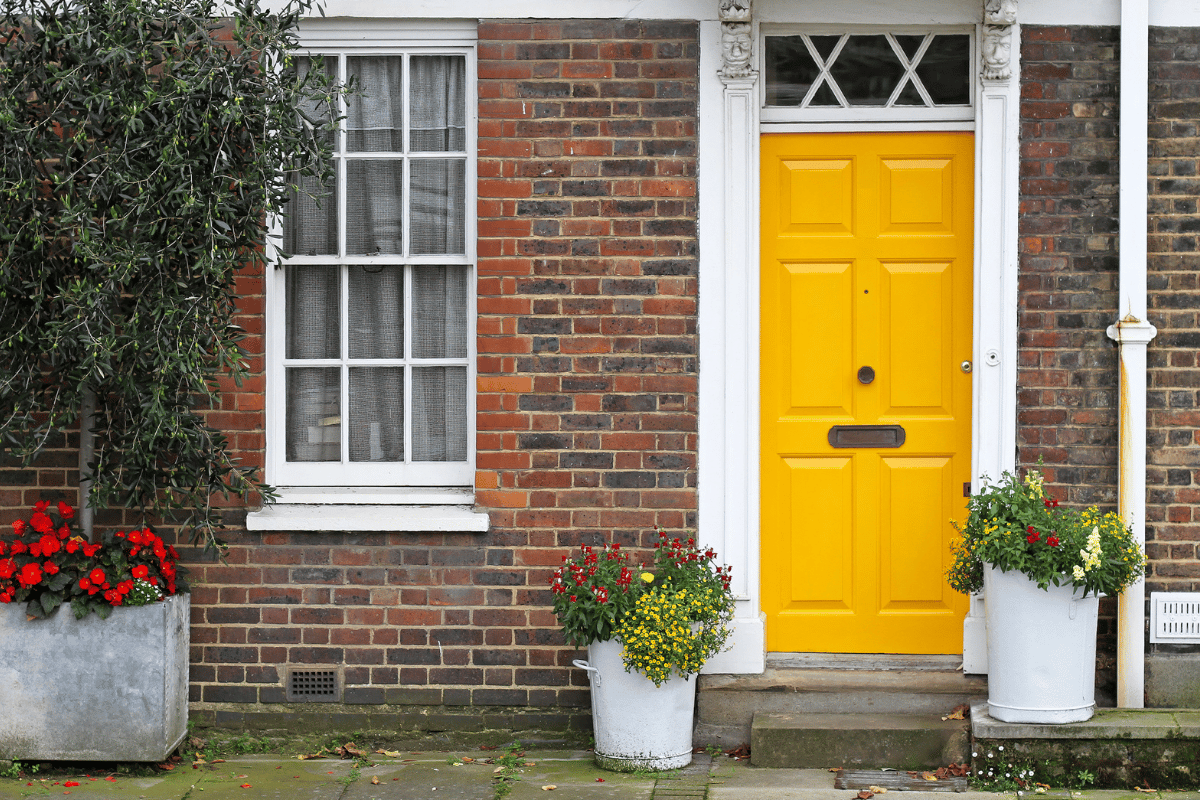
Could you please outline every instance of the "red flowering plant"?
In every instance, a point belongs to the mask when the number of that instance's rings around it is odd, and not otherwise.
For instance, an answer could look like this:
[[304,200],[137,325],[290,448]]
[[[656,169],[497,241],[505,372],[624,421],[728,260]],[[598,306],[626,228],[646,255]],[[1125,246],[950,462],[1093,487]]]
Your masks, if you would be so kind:
[[598,550],[588,545],[583,545],[579,556],[572,558],[563,555],[563,564],[551,577],[551,588],[554,595],[554,611],[562,625],[567,642],[577,647],[585,647],[593,641],[606,641],[612,638],[614,631],[622,616],[630,610],[636,600],[635,568],[630,566],[630,555],[621,549],[619,543],[606,543]]
[[77,619],[93,612],[106,619],[114,606],[146,604],[187,589],[176,551],[148,528],[127,532],[107,532],[100,543],[91,543],[73,532],[71,525],[76,511],[63,501],[52,510],[48,502],[42,501],[35,504],[28,519],[18,519],[13,523],[11,540],[0,537],[0,603],[25,603],[27,615],[44,618],[68,601]]

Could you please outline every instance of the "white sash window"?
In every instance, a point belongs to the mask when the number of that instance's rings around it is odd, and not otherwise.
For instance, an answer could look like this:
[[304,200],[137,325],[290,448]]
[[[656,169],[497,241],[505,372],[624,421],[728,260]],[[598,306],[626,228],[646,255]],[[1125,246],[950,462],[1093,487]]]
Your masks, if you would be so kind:
[[[332,142],[336,176],[330,185],[298,181],[281,228],[282,250],[288,254],[270,276],[270,303],[268,481],[280,487],[323,487],[327,492],[362,487],[377,501],[391,487],[395,503],[407,487],[470,487],[474,477],[474,356],[475,282],[474,51],[459,30],[441,38],[432,30],[387,33],[378,21],[368,29],[341,30],[328,24],[303,29],[299,68],[311,69],[318,53],[331,77],[354,88],[338,111],[338,130]],[[410,502],[430,502],[427,490]]]

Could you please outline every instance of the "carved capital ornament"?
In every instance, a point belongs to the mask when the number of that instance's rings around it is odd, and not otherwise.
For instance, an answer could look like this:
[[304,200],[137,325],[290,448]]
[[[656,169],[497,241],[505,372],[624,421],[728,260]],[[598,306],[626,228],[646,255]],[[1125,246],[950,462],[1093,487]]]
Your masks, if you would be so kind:
[[719,75],[723,80],[738,79],[752,77],[754,73],[751,64],[753,48],[752,33],[752,0],[720,0],[719,11],[719,18],[721,22],[721,45],[722,65]]
[[984,80],[1008,80],[1012,75],[1012,29],[1017,19],[1017,0],[985,0],[982,50],[982,76]]

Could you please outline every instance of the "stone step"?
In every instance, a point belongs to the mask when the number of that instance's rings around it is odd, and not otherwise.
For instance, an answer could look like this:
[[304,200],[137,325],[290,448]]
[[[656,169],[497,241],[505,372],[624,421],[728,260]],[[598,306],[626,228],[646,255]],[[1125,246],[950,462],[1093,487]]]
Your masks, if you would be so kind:
[[751,763],[755,766],[796,769],[807,768],[891,768],[905,770],[930,769],[955,763],[966,763],[970,758],[968,722],[963,720],[942,720],[941,715],[919,714],[756,713],[753,718],[751,733]]
[[955,707],[986,699],[987,689],[985,676],[965,675],[956,669],[959,658],[903,656],[830,656],[807,654],[771,655],[766,670],[760,675],[700,675],[695,742],[702,746],[713,744],[727,748],[750,742],[751,724],[756,713],[809,714],[896,714],[940,716],[950,713]]

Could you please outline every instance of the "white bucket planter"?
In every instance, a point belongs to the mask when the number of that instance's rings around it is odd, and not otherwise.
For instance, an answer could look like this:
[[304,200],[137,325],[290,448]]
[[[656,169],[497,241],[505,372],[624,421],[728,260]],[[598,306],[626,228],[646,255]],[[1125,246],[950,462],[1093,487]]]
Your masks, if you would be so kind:
[[621,656],[622,645],[616,639],[605,642],[594,642],[588,646],[588,661],[575,660],[573,665],[587,670],[590,683],[596,762],[601,767],[618,771],[678,769],[692,762],[692,736],[696,683],[694,676],[683,678],[675,674],[659,688],[641,672],[626,672]]
[[988,658],[989,714],[995,719],[1007,722],[1060,724],[1088,720],[1094,715],[1095,657],[1099,597],[1091,595],[1084,599],[1080,591],[1069,585],[1041,590],[1020,571],[1004,572],[984,564]]
[[26,760],[103,761],[162,761],[178,746],[186,733],[187,715],[190,596],[182,593],[143,607],[117,607],[106,621],[92,615],[77,621],[67,604],[46,619],[26,620],[25,604],[0,606],[0,758]]

